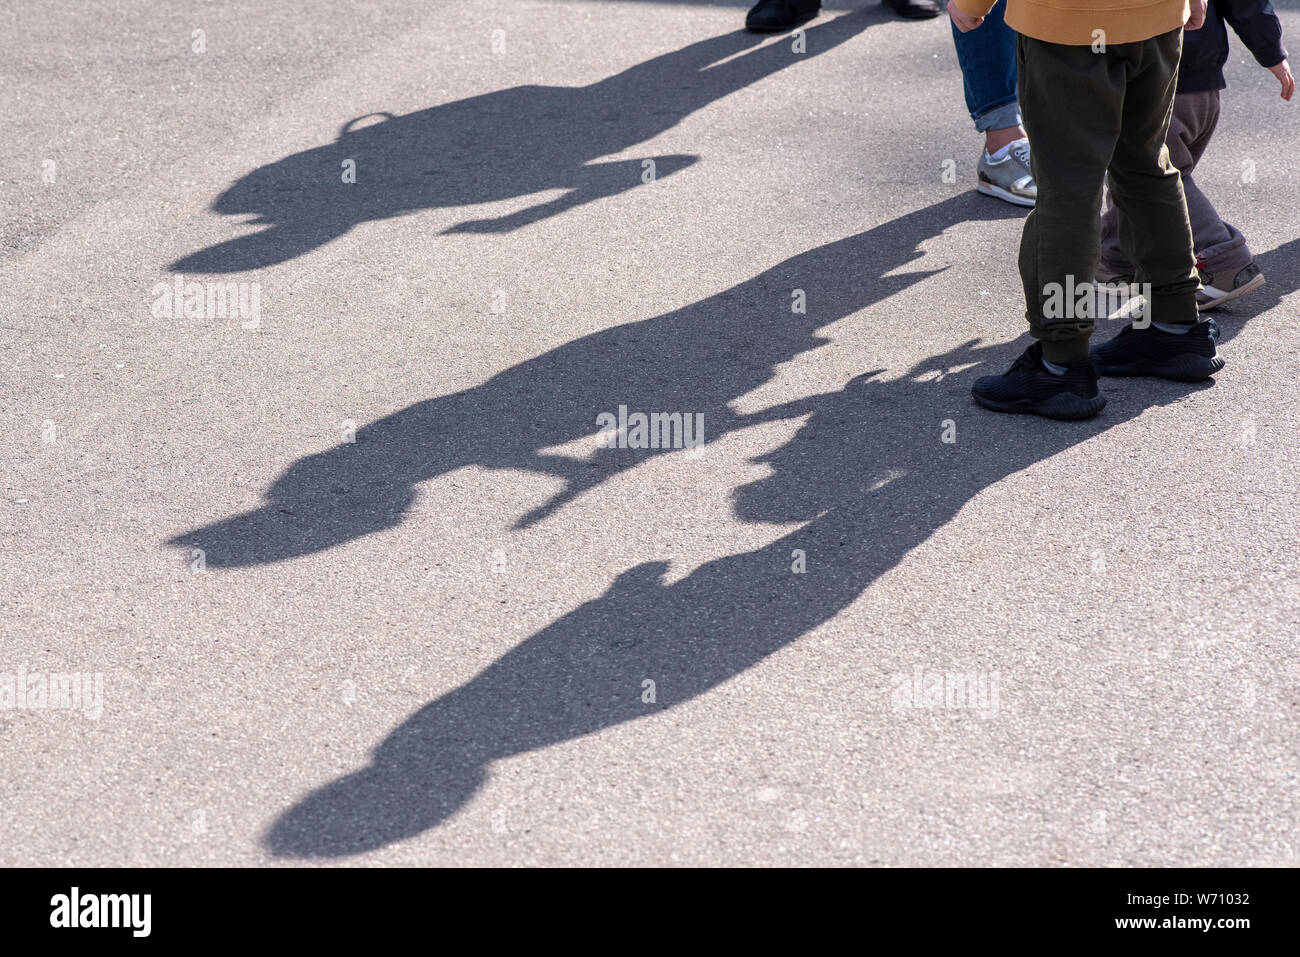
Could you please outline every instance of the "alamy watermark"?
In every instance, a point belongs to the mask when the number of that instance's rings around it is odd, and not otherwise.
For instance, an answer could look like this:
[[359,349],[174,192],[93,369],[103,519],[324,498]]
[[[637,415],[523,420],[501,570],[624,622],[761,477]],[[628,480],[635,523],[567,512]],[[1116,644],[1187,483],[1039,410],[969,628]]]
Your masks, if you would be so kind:
[[928,671],[918,665],[911,673],[901,672],[892,676],[891,703],[895,710],[912,709],[933,709],[972,710],[981,718],[994,717],[999,711],[1000,672],[983,673],[973,672],[967,673]]
[[694,449],[704,444],[704,413],[628,412],[627,405],[619,405],[617,413],[603,412],[597,415],[596,424],[600,430],[597,446],[604,448],[655,449]]
[[1112,283],[1085,281],[1076,283],[1074,275],[1066,275],[1064,284],[1052,282],[1043,287],[1043,314],[1045,319],[1091,319],[1108,318],[1123,310],[1123,317],[1132,319],[1135,328],[1144,328],[1150,325],[1149,310],[1152,294],[1151,283]]
[[67,710],[78,712],[90,720],[98,721],[103,710],[103,673],[58,673],[28,672],[24,667],[15,672],[0,672],[0,715],[10,711]]
[[130,930],[135,938],[150,937],[152,895],[148,893],[140,894],[83,893],[78,886],[72,886],[68,894],[57,894],[50,898],[51,913],[49,921],[52,928],[121,928]]
[[261,288],[259,282],[206,282],[188,281],[178,274],[172,282],[160,282],[154,285],[150,293],[153,298],[151,314],[156,318],[213,319],[239,318],[243,329],[256,329],[260,327]]

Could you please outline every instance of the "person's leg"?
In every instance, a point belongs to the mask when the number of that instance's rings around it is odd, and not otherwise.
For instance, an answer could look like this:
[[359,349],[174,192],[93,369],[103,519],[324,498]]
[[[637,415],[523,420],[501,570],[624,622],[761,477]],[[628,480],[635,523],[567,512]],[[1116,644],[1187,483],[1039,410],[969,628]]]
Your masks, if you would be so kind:
[[[1181,28],[1145,41],[1115,45],[1110,49],[1127,70],[1122,129],[1109,169],[1112,196],[1120,211],[1120,243],[1136,264],[1136,281],[1150,284],[1146,290],[1147,310],[1141,321],[1130,324],[1115,338],[1091,351],[1094,368],[1102,375],[1147,375],[1182,381],[1203,381],[1225,365],[1217,350],[1217,327],[1211,321],[1198,321],[1197,296],[1199,284],[1181,175],[1170,159],[1169,137],[1182,36]],[[1185,141],[1180,135],[1170,139],[1177,151]],[[1191,168],[1195,157],[1181,157]]]
[[[1049,362],[1063,364],[1086,357],[1094,322],[1091,297],[1076,298],[1069,293],[1093,282],[1100,245],[1100,209],[1105,172],[1119,136],[1125,99],[1124,64],[1107,53],[1093,53],[1090,47],[1060,45],[1020,36],[1018,52],[1020,104],[1033,147],[1032,170],[1038,185],[1038,204],[1026,219],[1020,250],[1020,267],[1031,334],[1042,342],[1043,355]],[[1062,90],[1069,90],[1069,104],[1061,104]]]
[[1193,170],[1208,146],[1218,121],[1220,110],[1219,90],[1178,96],[1173,121],[1193,133],[1186,140],[1186,155],[1190,163],[1185,169],[1171,144],[1171,157],[1180,168],[1193,237],[1194,250],[1206,289],[1198,297],[1202,308],[1234,298],[1264,284],[1257,268],[1253,268],[1253,255],[1240,231],[1222,219],[1207,196],[1202,192],[1192,176]]
[[1013,130],[1022,127],[1016,83],[1016,34],[1006,24],[1004,19],[1005,3],[999,0],[978,29],[963,33],[954,24],[950,24],[959,64],[962,71],[966,105],[978,132]]
[[[1219,91],[1208,91],[1177,94],[1166,142],[1171,162],[1180,172],[1197,261],[1207,272],[1225,278],[1228,284],[1254,259],[1242,235],[1236,228],[1222,220],[1211,202],[1199,188],[1193,175],[1217,125],[1220,110]],[[1107,276],[1134,273],[1132,260],[1120,247],[1118,223],[1119,213],[1111,197],[1102,218],[1102,248],[1099,272]]]
[[[1208,139],[1205,135],[1199,98],[1204,97],[1205,93],[1176,93],[1166,141],[1170,161],[1181,175],[1190,216],[1192,201],[1190,185],[1191,174]],[[1102,217],[1102,236],[1099,272],[1105,278],[1115,275],[1132,275],[1135,271],[1133,252],[1122,248],[1120,236],[1120,221],[1122,216],[1115,202],[1112,190],[1108,190],[1106,207]],[[1191,220],[1195,233],[1195,219]]]
[[[1031,334],[1036,340],[1003,375],[981,377],[971,386],[975,401],[996,411],[1030,413],[1061,419],[1082,419],[1096,414],[1107,404],[1088,353],[1088,338],[1094,327],[1093,275],[1098,257],[1100,206],[1106,168],[1119,133],[1124,91],[1124,67],[1106,54],[1094,54],[1089,47],[1054,44],[1020,35],[1017,48],[1019,100],[1032,145],[1032,170],[1039,187],[1037,205],[1025,220],[1019,259]],[[1062,107],[1060,90],[1070,90],[1068,108]]]
[[[1136,265],[1136,282],[1151,284],[1147,315],[1152,322],[1174,325],[1194,323],[1197,318],[1196,301],[1197,279],[1190,227],[1181,176],[1170,157],[1169,136],[1182,35],[1181,29],[1138,43],[1120,44],[1110,49],[1128,73],[1122,108],[1122,130],[1109,165],[1111,195],[1121,214],[1119,224],[1121,245]],[[1183,140],[1174,136],[1175,149],[1183,150]],[[1190,154],[1183,159],[1191,166]]]
[[1193,181],[1194,170],[1209,143],[1209,139],[1218,119],[1218,90],[1197,93],[1181,94],[1176,97],[1168,142],[1171,163],[1180,171],[1193,237],[1193,248],[1198,252],[1204,248],[1232,242],[1232,234],[1220,218],[1211,203]]
[[1028,166],[1028,143],[1022,121],[1017,91],[1016,34],[1004,21],[1005,2],[997,2],[979,29],[964,33],[951,24],[955,48],[962,71],[965,102],[977,130],[985,135],[985,149],[978,165],[980,191],[1022,205],[1031,206],[1037,197]]
[[977,130],[985,134],[987,151],[994,154],[1013,141],[1025,137],[1019,106],[1016,82],[1016,33],[1004,23],[1005,3],[1000,0],[990,12],[979,29],[964,33],[950,25],[962,74],[966,105]]

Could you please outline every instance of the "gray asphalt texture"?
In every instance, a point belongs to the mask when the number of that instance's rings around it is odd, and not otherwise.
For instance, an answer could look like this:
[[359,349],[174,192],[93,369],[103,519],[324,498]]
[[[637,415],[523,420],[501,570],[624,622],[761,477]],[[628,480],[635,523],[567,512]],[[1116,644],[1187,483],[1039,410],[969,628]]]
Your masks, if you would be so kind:
[[[0,675],[102,675],[102,713],[28,703],[0,712],[0,865],[490,864],[1289,865],[1300,863],[1300,571],[1297,567],[1300,183],[1294,155],[1300,115],[1237,42],[1221,124],[1197,178],[1252,244],[1269,285],[1220,314],[1226,369],[1209,385],[1107,379],[1108,408],[1092,422],[1062,423],[983,412],[968,397],[975,376],[1004,368],[1027,343],[1015,256],[1024,211],[973,192],[978,150],[946,21],[900,22],[872,2],[833,7],[806,28],[806,52],[740,32],[745,4],[606,2],[122,2],[20,1],[0,11],[0,320],[3,348],[0,532]],[[703,413],[706,444],[694,450],[597,449],[596,416],[628,411]],[[260,321],[166,309],[160,298],[176,281],[257,283]],[[1300,8],[1281,9],[1292,46],[1300,43]]]

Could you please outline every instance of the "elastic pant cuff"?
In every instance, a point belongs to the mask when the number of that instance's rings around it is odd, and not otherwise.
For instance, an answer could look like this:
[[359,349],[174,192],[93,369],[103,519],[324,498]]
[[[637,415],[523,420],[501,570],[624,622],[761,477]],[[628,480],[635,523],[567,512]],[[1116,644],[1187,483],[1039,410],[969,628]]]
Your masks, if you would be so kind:
[[1042,341],[1043,357],[1049,362],[1061,365],[1068,365],[1089,357],[1089,337],[1084,337],[1071,339]]
[[1150,304],[1149,316],[1152,322],[1168,324],[1193,324],[1199,319],[1195,292],[1168,295],[1152,294]]

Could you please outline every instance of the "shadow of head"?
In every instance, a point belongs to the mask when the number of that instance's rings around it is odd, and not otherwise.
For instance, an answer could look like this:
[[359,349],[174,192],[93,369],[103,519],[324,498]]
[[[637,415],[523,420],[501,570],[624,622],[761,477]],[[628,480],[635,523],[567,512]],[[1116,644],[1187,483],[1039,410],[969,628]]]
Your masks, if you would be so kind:
[[[692,699],[740,673],[841,613],[871,585],[956,516],[973,497],[1009,476],[1086,442],[1150,409],[1211,386],[1147,380],[1123,391],[1099,417],[1078,423],[992,413],[972,405],[969,388],[976,376],[1004,370],[1025,342],[990,344],[972,339],[922,359],[896,378],[875,370],[853,378],[844,388],[745,416],[761,421],[797,415],[807,419],[790,440],[762,458],[771,474],[736,489],[735,512],[743,522],[800,523],[798,528],[753,551],[716,557],[671,582],[666,561],[646,561],[619,574],[605,592],[533,634],[471,679],[412,714],[379,744],[369,765],[306,795],[275,822],[263,840],[280,857],[338,857],[378,848],[440,825],[471,799],[494,761],[600,731]],[[806,574],[792,575],[792,559],[806,560]],[[943,438],[948,422],[955,424],[954,442]]]
[[[460,808],[482,784],[486,777],[485,766],[442,761],[430,750],[428,761],[421,768],[405,767],[397,770],[376,763],[339,779],[311,794],[275,821],[262,837],[262,844],[273,856],[303,858],[336,857],[366,852],[421,833],[430,827],[430,819],[443,820]],[[344,809],[362,814],[363,821],[338,812]],[[368,821],[382,822],[379,827],[368,826]]]
[[[1154,403],[1132,402],[1088,422],[1065,423],[985,412],[969,406],[969,384],[1000,352],[1006,360],[1016,349],[970,342],[914,366],[913,372],[890,380],[869,372],[842,389],[804,402],[808,421],[788,444],[765,458],[774,474],[737,491],[737,512],[745,521],[808,521],[765,547],[713,559],[669,583],[667,562],[648,561],[620,573],[607,590],[531,636],[464,684],[414,712],[379,744],[369,765],[309,793],[283,814],[263,836],[266,848],[283,857],[338,857],[372,850],[438,826],[472,799],[494,761],[603,730],[689,700],[732,678],[842,612],[873,583],[955,516],[973,496],[1009,475],[1096,436]],[[960,443],[946,446],[939,437],[939,416],[956,407],[962,430]],[[1156,403],[1174,401],[1190,387],[1164,382],[1152,394]],[[807,574],[792,576],[792,557],[806,555]],[[929,371],[973,362],[978,363],[946,376]]]
[[805,52],[795,52],[786,40],[764,44],[757,35],[741,31],[701,40],[584,87],[521,85],[398,116],[382,113],[378,122],[358,126],[363,117],[345,124],[337,140],[260,167],[233,184],[213,202],[213,211],[230,216],[248,216],[247,224],[264,228],[187,255],[168,267],[178,273],[229,273],[268,267],[309,253],[361,223],[432,209],[466,207],[561,191],[561,195],[503,214],[469,219],[445,228],[443,232],[506,232],[669,176],[696,162],[698,156],[677,154],[603,160],[651,140],[696,111],[752,83],[837,47],[880,19],[879,13],[863,11],[826,20],[805,30]]

